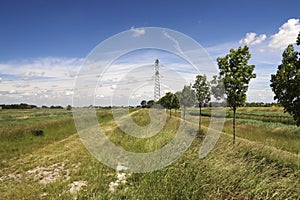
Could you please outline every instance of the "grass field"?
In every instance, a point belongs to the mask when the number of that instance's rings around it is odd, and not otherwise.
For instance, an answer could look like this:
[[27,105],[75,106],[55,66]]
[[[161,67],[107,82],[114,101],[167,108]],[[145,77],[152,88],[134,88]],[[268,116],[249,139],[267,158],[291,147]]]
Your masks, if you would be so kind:
[[[157,171],[145,173],[130,173],[126,170],[116,171],[104,165],[94,158],[85,148],[76,132],[71,111],[61,110],[0,110],[0,199],[299,199],[300,193],[300,129],[282,119],[287,114],[282,114],[281,108],[240,108],[238,112],[238,117],[237,142],[234,146],[232,140],[231,115],[227,114],[223,132],[217,144],[211,153],[205,159],[199,159],[198,154],[202,139],[196,137],[189,149],[176,161],[167,167]],[[109,109],[97,109],[97,115],[100,125],[113,143],[132,151],[141,152],[147,152],[159,149],[171,140],[178,126],[179,118],[175,117],[168,117],[166,126],[156,135],[146,139],[137,139],[122,132],[116,125]],[[130,114],[134,121],[142,126],[149,123],[148,109],[135,110]],[[209,123],[209,110],[204,110],[203,124],[205,132]],[[44,131],[44,136],[34,136],[31,131],[40,129]],[[196,124],[198,117],[193,113],[197,112],[192,108],[190,117]],[[263,116],[271,116],[267,121]]]
[[[253,141],[261,143],[266,145],[275,147],[279,149],[289,151],[298,154],[300,153],[300,127],[296,127],[293,122],[287,123],[288,121],[292,121],[292,117],[286,113],[283,113],[283,109],[280,107],[269,108],[263,107],[242,107],[237,110],[237,136]],[[225,133],[232,134],[232,112],[228,107],[226,114],[226,119],[223,130]],[[208,126],[210,119],[210,110],[206,108],[204,111],[204,115],[203,120],[205,125]],[[193,109],[190,112],[194,117],[198,111]],[[197,117],[195,117],[195,122],[197,121]]]

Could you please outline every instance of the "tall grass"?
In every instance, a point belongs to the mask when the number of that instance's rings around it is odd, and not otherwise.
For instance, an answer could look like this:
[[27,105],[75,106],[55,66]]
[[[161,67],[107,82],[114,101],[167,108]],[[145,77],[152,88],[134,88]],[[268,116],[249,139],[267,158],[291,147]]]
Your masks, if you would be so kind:
[[[200,160],[198,156],[201,140],[197,137],[188,150],[176,161],[167,167],[157,171],[127,175],[126,183],[118,186],[114,192],[109,191],[109,184],[116,180],[117,172],[106,166],[92,157],[82,144],[77,134],[68,134],[73,131],[71,123],[67,123],[68,119],[64,119],[66,123],[52,122],[54,126],[45,127],[45,137],[34,137],[32,143],[24,145],[29,147],[40,140],[45,140],[43,144],[28,151],[17,158],[11,159],[11,155],[1,152],[0,156],[7,161],[2,163],[0,170],[0,199],[7,199],[143,199],[299,199],[300,193],[300,175],[299,156],[282,153],[277,149],[264,148],[260,143],[238,138],[235,146],[232,142],[232,138],[227,134],[223,134],[212,152],[205,158]],[[178,118],[172,117],[167,119],[167,123],[159,134],[149,138],[135,140],[121,131],[116,125],[110,110],[97,110],[97,114],[100,124],[112,141],[130,150],[140,152],[151,151],[161,147],[173,137],[174,131],[178,125]],[[52,164],[63,164],[63,170],[58,172],[62,176],[53,182],[46,184],[38,183],[40,182],[27,172],[41,166],[47,168],[45,175],[56,171],[48,169]],[[142,109],[132,113],[132,117],[141,125],[146,125],[150,120],[145,118],[148,110]],[[86,181],[87,185],[75,194],[70,193],[70,184],[75,181]],[[18,136],[16,130],[10,133],[14,139],[10,140],[11,144],[19,137],[28,137],[25,132]],[[237,132],[249,132],[249,123],[240,120],[240,126],[246,126]],[[262,130],[262,125],[258,123],[258,127],[252,127],[269,133],[270,129]],[[9,135],[0,135],[1,139],[9,140]],[[209,118],[204,117],[204,124],[209,124]],[[225,122],[225,129],[230,126],[230,122]],[[193,121],[197,122],[197,116],[192,116]],[[253,136],[252,140],[259,134],[258,130]],[[64,135],[64,137],[52,140],[60,135]],[[69,178],[63,178],[64,174],[68,174]],[[268,135],[261,135],[262,139]],[[20,174],[19,178],[13,177]]]
[[34,124],[50,120],[56,120],[61,119],[68,118],[72,117],[72,111],[63,110],[59,109],[32,109],[28,110],[24,109],[26,110],[0,110],[0,127],[11,127],[23,125]]
[[[148,152],[153,151],[160,148],[166,144],[173,138],[177,131],[179,126],[180,120],[179,118],[171,117],[168,116],[166,120],[167,122],[160,132],[156,133],[154,136],[147,138],[140,138],[129,135],[130,131],[134,131],[131,125],[127,121],[127,119],[124,119],[122,129],[118,127],[116,123],[113,122],[100,124],[103,129],[106,130],[104,134],[109,135],[109,139],[116,144],[123,147],[125,150],[135,152]],[[137,122],[136,124],[142,127],[146,126],[150,123],[149,110],[147,109],[142,109],[138,112],[134,112],[130,117],[132,118],[133,122]],[[108,115],[107,118],[112,119],[112,113],[105,113]],[[150,131],[152,130],[146,129],[141,131]],[[145,133],[140,132],[141,135]],[[126,129],[126,132],[122,131]]]
[[[243,107],[238,109],[237,116],[237,136],[253,141],[270,146],[294,153],[299,154],[300,150],[300,127],[296,127],[294,123],[282,123],[284,118],[286,122],[293,119],[287,113],[283,113],[283,109],[279,107],[271,108],[260,107],[256,108],[250,107]],[[232,134],[232,121],[230,109],[227,109],[226,118],[225,125],[224,123],[223,131],[229,134]],[[202,117],[204,126],[208,126],[210,122],[210,113],[210,109],[206,108],[204,112],[206,116]],[[198,119],[197,115],[195,114],[196,110],[191,110],[191,115],[192,113],[194,123],[196,123]]]
[[[6,174],[14,172],[18,168],[24,168],[17,171],[24,176],[19,180],[9,179],[11,180],[0,181],[0,194],[2,198],[7,199],[40,199],[43,194],[45,199],[73,199],[74,197],[69,191],[71,182],[82,180],[87,181],[87,186],[77,193],[77,199],[298,199],[300,192],[299,168],[292,168],[268,157],[258,146],[237,139],[237,145],[233,146],[230,137],[223,135],[214,149],[205,159],[199,159],[198,156],[200,142],[197,138],[188,150],[182,157],[169,166],[158,171],[139,174],[133,174],[129,175],[125,184],[118,186],[115,192],[109,192],[109,184],[116,179],[116,172],[97,161],[89,154],[81,144],[79,139],[73,136],[60,143],[56,143],[29,157],[25,157],[21,160],[16,160],[7,167],[2,174]],[[69,180],[61,178],[54,182],[45,185],[40,184],[26,173],[26,170],[40,166],[45,166],[60,162],[65,162],[65,168],[70,169],[71,171]],[[26,163],[21,166],[15,166],[19,162]],[[20,180],[23,184],[15,184]],[[78,164],[78,168],[74,169],[75,164]]]
[[[73,119],[63,119],[65,120],[45,122],[38,125],[28,125],[23,128],[19,127],[15,127],[10,129],[7,128],[3,129],[0,135],[1,140],[0,141],[0,160],[10,157],[18,156],[25,153],[31,153],[46,145],[50,144],[53,142],[61,140],[72,134],[74,134],[76,131],[74,124]],[[43,130],[43,136],[36,136],[32,134],[32,130]]]
[[[259,142],[269,146],[271,146],[287,151],[294,153],[299,154],[300,150],[300,129],[293,126],[292,127],[284,125],[276,124],[262,123],[258,121],[254,121],[241,119],[237,121],[237,136],[253,141]],[[224,125],[223,131],[229,134],[233,133],[232,132],[232,120],[227,120]]]

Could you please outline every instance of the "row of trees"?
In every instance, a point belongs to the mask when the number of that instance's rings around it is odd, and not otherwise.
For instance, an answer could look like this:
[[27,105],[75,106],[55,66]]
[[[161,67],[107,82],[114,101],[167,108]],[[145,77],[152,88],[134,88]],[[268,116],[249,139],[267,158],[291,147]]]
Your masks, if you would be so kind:
[[220,72],[218,76],[214,76],[212,81],[208,81],[206,75],[197,75],[194,85],[185,85],[182,90],[174,94],[170,92],[166,93],[157,103],[170,110],[170,116],[171,114],[171,109],[176,109],[182,106],[183,110],[183,119],[185,116],[186,108],[193,106],[197,103],[199,110],[199,133],[201,130],[201,110],[204,104],[208,104],[211,99],[211,93],[217,100],[226,99],[227,101],[227,105],[231,107],[234,115],[233,120],[233,133],[234,137],[233,142],[235,142],[236,130],[236,109],[240,106],[244,106],[246,99],[246,94],[250,80],[257,76],[253,73],[255,65],[248,65],[248,62],[251,57],[248,45],[243,47],[239,47],[237,50],[231,49],[229,54],[224,57],[217,59]]
[[37,106],[35,105],[30,105],[25,103],[22,103],[18,104],[0,104],[0,108],[3,109],[30,109],[37,108]]
[[[253,73],[255,66],[253,65],[248,65],[248,61],[251,57],[249,49],[246,45],[244,48],[240,47],[237,50],[231,49],[229,54],[222,58],[218,58],[217,60],[220,71],[219,77],[214,80],[217,85],[212,87],[212,92],[216,98],[223,97],[225,96],[227,101],[227,105],[233,109],[234,115],[233,121],[234,141],[235,143],[236,127],[236,108],[243,105],[246,99],[246,94],[250,80],[257,76]],[[289,44],[282,54],[282,64],[278,65],[276,74],[271,74],[270,86],[275,95],[274,98],[283,107],[285,112],[291,114],[295,121],[297,126],[300,126],[300,52],[296,51],[293,44]],[[299,31],[296,41],[296,45],[300,47],[300,33]]]
[[[32,109],[39,108],[39,107],[35,105],[30,105],[25,103],[22,103],[18,104],[0,104],[0,108],[3,109]],[[53,105],[49,107],[44,105],[40,107],[42,108],[59,109],[64,109],[64,107],[61,106],[57,106]],[[66,108],[67,110],[71,110],[72,109],[71,105],[68,105]]]
[[[229,53],[226,56],[217,58],[217,62],[220,70],[219,75],[213,77],[213,81],[207,81],[206,75],[197,75],[194,85],[185,85],[182,91],[174,93],[169,92],[157,102],[169,110],[171,116],[171,109],[178,109],[181,105],[183,109],[183,115],[184,117],[186,108],[192,106],[197,102],[199,109],[199,132],[201,129],[201,110],[202,106],[210,101],[211,93],[217,100],[226,99],[227,106],[231,107],[233,111],[233,143],[235,143],[236,133],[236,111],[238,107],[246,105],[246,94],[251,79],[256,78],[256,74],[254,72],[255,65],[249,65],[248,62],[251,57],[248,45],[237,49],[231,49]],[[291,43],[284,51],[282,57],[283,57],[282,62],[278,67],[277,73],[271,76],[271,82],[270,86],[275,94],[274,100],[284,107],[284,111],[290,113],[293,117],[299,127],[300,125],[300,52],[295,51],[294,47]],[[297,38],[296,44],[300,47],[300,31]]]

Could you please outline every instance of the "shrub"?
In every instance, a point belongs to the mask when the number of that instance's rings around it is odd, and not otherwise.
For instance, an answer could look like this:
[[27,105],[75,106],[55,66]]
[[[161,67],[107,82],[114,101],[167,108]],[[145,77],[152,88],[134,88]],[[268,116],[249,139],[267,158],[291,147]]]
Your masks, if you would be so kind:
[[32,133],[34,136],[43,136],[44,135],[44,131],[39,129],[35,129],[37,130],[33,130]]

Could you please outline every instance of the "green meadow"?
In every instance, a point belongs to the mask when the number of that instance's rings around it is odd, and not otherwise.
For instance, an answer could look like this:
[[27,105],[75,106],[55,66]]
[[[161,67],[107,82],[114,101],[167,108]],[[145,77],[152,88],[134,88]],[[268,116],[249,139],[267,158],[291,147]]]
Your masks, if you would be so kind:
[[[202,143],[202,137],[196,136],[193,142],[186,152],[177,160],[170,165],[157,171],[142,173],[131,173],[125,169],[117,171],[108,167],[97,160],[91,155],[82,143],[76,131],[72,111],[51,109],[15,110],[0,110],[0,199],[299,199],[300,193],[300,128],[296,127],[288,114],[283,113],[282,108],[246,108],[238,108],[237,117],[237,137],[236,144],[232,143],[232,111],[228,109],[222,133],[214,149],[204,159],[199,159],[199,149]],[[125,133],[119,128],[115,122],[110,109],[96,109],[99,124],[111,141],[127,150],[135,152],[150,152],[161,148],[169,142],[175,135],[180,123],[180,111],[173,111],[171,117],[168,110],[165,126],[155,135],[149,138],[136,138]],[[129,115],[139,126],[144,126],[150,123],[149,109],[132,109]],[[210,121],[210,108],[204,108],[202,120],[205,134]],[[187,110],[187,116],[192,123],[198,124],[197,108]],[[37,130],[43,130],[43,135],[37,136],[32,133]]]

